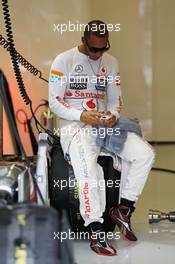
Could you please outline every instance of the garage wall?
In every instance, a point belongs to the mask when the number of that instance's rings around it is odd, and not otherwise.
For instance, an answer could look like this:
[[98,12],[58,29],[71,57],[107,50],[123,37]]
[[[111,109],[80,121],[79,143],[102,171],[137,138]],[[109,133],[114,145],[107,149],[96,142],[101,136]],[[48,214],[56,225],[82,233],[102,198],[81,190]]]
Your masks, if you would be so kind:
[[157,140],[175,140],[175,73],[175,36],[174,32],[175,18],[174,13],[175,7],[175,3],[173,0],[163,1],[159,0],[155,0],[153,3],[154,16],[153,17],[153,47],[152,51],[153,57],[153,100],[154,104],[153,111],[153,120],[154,124],[153,129],[153,138]]
[[159,0],[114,0],[103,1],[97,0],[92,2],[92,17],[104,19],[108,23],[121,23],[121,30],[119,34],[111,33],[111,45],[112,43],[111,53],[119,59],[124,101],[124,105],[123,114],[129,117],[137,116],[141,121],[145,137],[150,140],[175,140],[175,126],[174,117],[175,109],[174,105],[175,91],[174,87],[175,85],[174,73],[175,63],[175,50],[174,52],[175,42],[174,32],[175,18],[174,14],[175,6],[175,2],[172,0],[165,1]]

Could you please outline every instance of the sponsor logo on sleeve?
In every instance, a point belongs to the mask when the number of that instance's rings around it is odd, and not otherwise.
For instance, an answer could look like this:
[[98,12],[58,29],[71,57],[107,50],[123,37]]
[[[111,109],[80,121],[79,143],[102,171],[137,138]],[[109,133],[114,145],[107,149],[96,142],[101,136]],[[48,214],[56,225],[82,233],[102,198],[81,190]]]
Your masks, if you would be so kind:
[[120,76],[119,72],[118,72],[115,78],[115,80],[116,86],[120,86],[121,82],[120,80]]
[[51,72],[49,78],[49,82],[54,83],[60,82],[65,75],[62,73],[56,70],[51,70]]
[[64,77],[64,74],[63,73],[56,70],[51,70],[51,75],[59,76],[60,77]]
[[64,101],[60,96],[57,96],[56,98],[59,103],[67,108],[69,108],[69,104]]
[[122,110],[123,103],[122,102],[122,98],[123,97],[119,96],[118,101],[118,105],[117,110],[119,114]]

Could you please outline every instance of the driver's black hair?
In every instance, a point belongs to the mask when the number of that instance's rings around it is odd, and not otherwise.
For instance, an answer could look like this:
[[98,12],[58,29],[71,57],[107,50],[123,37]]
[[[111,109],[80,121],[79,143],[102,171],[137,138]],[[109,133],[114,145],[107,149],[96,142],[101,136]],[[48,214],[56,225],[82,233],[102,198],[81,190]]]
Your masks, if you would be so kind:
[[93,34],[98,37],[104,37],[108,35],[108,33],[109,35],[107,26],[103,21],[97,20],[93,20],[89,22],[88,23],[85,28],[84,34],[84,38],[87,39],[89,38],[91,34]]

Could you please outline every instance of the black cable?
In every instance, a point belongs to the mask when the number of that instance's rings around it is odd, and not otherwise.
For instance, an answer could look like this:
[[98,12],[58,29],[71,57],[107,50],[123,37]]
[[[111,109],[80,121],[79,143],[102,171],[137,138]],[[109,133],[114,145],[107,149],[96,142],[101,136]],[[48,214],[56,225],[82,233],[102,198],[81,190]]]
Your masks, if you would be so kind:
[[9,50],[13,67],[20,92],[23,99],[23,100],[26,104],[27,105],[32,103],[26,92],[23,81],[22,77],[18,63],[17,58],[17,53],[15,49],[14,41],[13,36],[11,24],[10,14],[8,6],[8,0],[2,0],[2,4],[4,17],[5,26],[7,35],[7,39],[9,43]]
[[9,122],[12,126],[13,131],[15,135],[16,141],[17,144],[20,150],[20,152],[24,157],[25,155],[25,151],[24,149],[21,141],[20,138],[17,128],[17,126],[15,126],[13,117],[11,113],[10,108],[8,101],[8,98],[6,93],[5,84],[7,85],[7,81],[6,81],[4,76],[0,70],[0,92],[2,99],[3,104],[6,112],[9,118]]
[[175,174],[175,170],[168,169],[162,168],[153,167],[152,170],[159,171],[161,171],[169,173]]
[[[17,59],[20,64],[28,71],[35,76],[38,76],[38,78],[43,80],[48,83],[48,80],[42,77],[42,72],[39,70],[29,62],[15,49],[15,51],[17,55]],[[0,45],[4,47],[8,52],[10,52],[9,43],[5,38],[6,37],[3,37],[0,33]]]
[[[4,93],[4,95],[7,99],[8,97],[8,103],[9,111],[11,112],[6,112],[8,120],[9,124],[10,122],[9,117],[9,113],[12,118],[13,118],[15,127],[17,128],[17,125],[15,119],[15,113],[14,111],[12,99],[8,83],[6,79],[4,77],[4,85],[5,89],[2,88]],[[21,155],[22,155],[20,148],[17,141],[16,140],[16,139],[13,134],[11,130],[10,132],[12,137],[14,141],[14,149],[16,154],[20,156]],[[3,75],[3,73],[0,68],[0,75],[4,76]],[[6,103],[4,102],[3,101],[3,94],[2,96],[2,104]],[[1,86],[0,89],[0,94],[2,93],[1,90]],[[4,105],[5,110],[6,109],[6,105]]]
[[148,141],[149,144],[157,146],[155,145],[174,145],[175,143],[175,141]]
[[[48,106],[49,104],[49,102],[47,100],[43,99],[40,100],[44,102],[42,103],[41,103],[38,105],[37,106],[34,111],[34,115],[35,115],[39,108],[43,106]],[[31,121],[33,117],[33,115],[29,120]]]
[[[16,112],[16,117],[17,121],[21,124],[25,124],[27,121],[31,122],[33,118],[33,114],[29,119],[26,112],[22,109],[18,109]],[[34,115],[35,115],[39,108],[43,106],[48,106],[48,101],[43,99],[41,100],[46,102],[42,103],[41,103],[38,105],[37,106],[34,111]],[[22,122],[22,120],[21,122],[18,116],[19,112],[23,112],[23,114],[24,114],[26,119],[24,119],[26,120]]]

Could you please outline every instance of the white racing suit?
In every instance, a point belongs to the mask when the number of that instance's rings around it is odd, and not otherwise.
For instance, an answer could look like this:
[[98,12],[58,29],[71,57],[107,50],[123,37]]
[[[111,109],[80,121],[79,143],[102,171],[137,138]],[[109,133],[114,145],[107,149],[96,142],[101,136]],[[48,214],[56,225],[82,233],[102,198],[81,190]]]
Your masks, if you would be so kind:
[[[100,154],[100,150],[96,145],[96,135],[93,130],[92,126],[84,124],[80,120],[81,113],[86,110],[109,111],[118,117],[121,111],[122,102],[117,60],[112,56],[105,53],[101,58],[95,61],[90,59],[76,47],[57,56],[54,61],[51,67],[49,81],[49,104],[51,109],[56,115],[60,117],[60,134],[61,144],[65,155],[69,156],[78,183],[80,206],[80,212],[85,222],[85,226],[95,221],[103,222],[102,216],[105,209],[105,191],[103,170],[97,162],[98,155]],[[154,160],[154,153],[150,145],[141,138],[133,133],[129,132],[122,151],[119,156],[122,162],[120,193],[120,198],[124,198],[133,201],[137,200],[143,189]],[[116,162],[119,160],[116,156]]]

